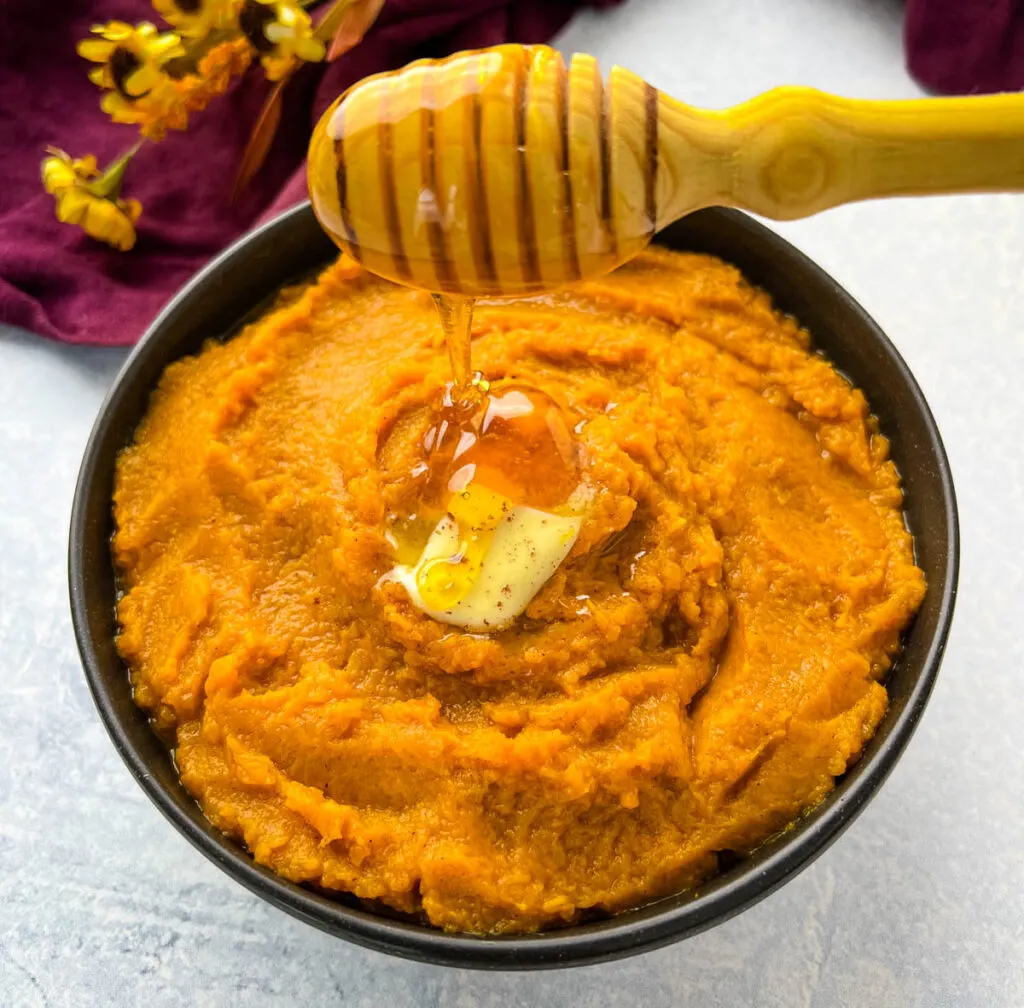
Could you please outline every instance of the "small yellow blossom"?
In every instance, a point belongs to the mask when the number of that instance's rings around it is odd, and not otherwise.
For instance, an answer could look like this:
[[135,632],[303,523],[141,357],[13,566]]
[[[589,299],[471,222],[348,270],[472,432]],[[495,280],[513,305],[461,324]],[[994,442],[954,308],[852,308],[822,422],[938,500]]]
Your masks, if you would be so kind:
[[239,24],[243,33],[258,54],[268,80],[280,80],[300,61],[315,62],[323,60],[326,52],[325,44],[315,37],[310,17],[295,0],[244,0],[239,15]]
[[78,226],[89,235],[124,251],[132,248],[136,240],[135,225],[142,211],[140,201],[133,199],[123,200],[119,198],[119,190],[127,164],[135,153],[133,149],[113,163],[102,174],[98,171],[95,157],[91,155],[81,159],[73,159],[64,151],[50,147],[48,157],[41,163],[41,174],[45,190],[55,197],[57,220]]
[[190,38],[202,38],[214,31],[221,31],[237,27],[237,19],[242,0],[150,0],[157,13],[181,35]]
[[[158,138],[166,128],[185,128],[187,115],[180,102],[173,78],[164,70],[165,64],[183,54],[180,38],[175,32],[159,33],[153,24],[144,23],[134,26],[115,21],[91,29],[100,38],[86,39],[78,44],[78,53],[98,65],[89,72],[90,80],[105,91],[100,107],[117,123],[137,123],[144,127],[143,133]],[[147,134],[146,127],[159,122],[158,127]]]
[[154,25],[145,21],[135,26],[113,20],[104,25],[94,26],[91,30],[98,38],[85,39],[78,44],[77,51],[86,59],[100,65],[90,71],[89,79],[102,88],[114,90],[127,100],[136,100],[166,86],[168,76],[163,68],[168,61],[183,54],[180,37],[174,32],[159,33]]

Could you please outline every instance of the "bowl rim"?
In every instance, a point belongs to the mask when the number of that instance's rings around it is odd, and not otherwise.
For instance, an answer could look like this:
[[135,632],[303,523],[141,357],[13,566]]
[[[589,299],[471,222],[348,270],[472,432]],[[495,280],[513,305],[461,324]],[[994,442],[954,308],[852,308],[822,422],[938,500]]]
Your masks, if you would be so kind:
[[87,609],[90,577],[81,547],[87,534],[87,500],[118,405],[165,326],[235,258],[247,255],[253,243],[293,226],[294,219],[313,212],[307,200],[243,235],[196,273],[161,310],[126,360],[101,405],[84,450],[71,512],[68,563],[70,606],[75,636],[90,691],[106,730],[133,777],[160,811],[194,847],[253,893],[307,923],[371,949],[434,964],[483,969],[538,969],[603,962],[659,947],[696,934],[726,920],[768,895],[822,854],[859,813],[891,771],[916,728],[933,687],[949,633],[956,596],[959,565],[959,535],[957,506],[948,458],[929,406],[902,356],[873,319],[824,270],[780,236],[741,212],[717,208],[703,213],[717,213],[829,285],[844,311],[858,317],[872,334],[911,396],[906,409],[918,412],[938,465],[948,546],[937,620],[916,680],[881,745],[860,761],[855,779],[826,798],[790,840],[781,843],[749,871],[741,871],[706,894],[698,893],[659,910],[661,900],[594,923],[525,935],[487,937],[453,933],[384,916],[346,904],[290,882],[254,862],[246,850],[208,824],[205,830],[177,799],[163,787],[129,733],[104,682],[101,657],[91,633]]

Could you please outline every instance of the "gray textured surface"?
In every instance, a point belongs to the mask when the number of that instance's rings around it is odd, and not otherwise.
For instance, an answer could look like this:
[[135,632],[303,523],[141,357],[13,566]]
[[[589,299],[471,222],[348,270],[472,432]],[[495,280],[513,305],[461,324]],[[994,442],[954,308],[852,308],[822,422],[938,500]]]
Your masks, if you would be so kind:
[[[947,442],[959,490],[964,540],[960,604],[945,665],[924,723],[883,792],[840,843],[799,878],[747,914],[690,942],[621,963],[554,974],[486,975],[407,964],[330,939],[258,901],[218,872],[168,826],[128,777],[98,721],[81,674],[70,631],[64,568],[65,534],[75,471],[91,420],[123,356],[120,352],[62,348],[26,335],[0,335],[0,888],[0,1006],[352,1005],[427,1006],[569,1005],[832,1006],[1021,1006],[1024,1002],[1024,759],[1021,749],[1024,568],[1019,522],[1024,502],[1024,329],[1023,253],[1024,196],[892,203],[848,208],[781,229],[860,298],[900,347],[927,393]],[[864,97],[916,94],[902,69],[898,5],[880,0],[636,0],[615,13],[581,18],[563,36],[564,49],[593,51],[607,68],[615,60],[695,103],[724,105],[780,82],[805,83]]]

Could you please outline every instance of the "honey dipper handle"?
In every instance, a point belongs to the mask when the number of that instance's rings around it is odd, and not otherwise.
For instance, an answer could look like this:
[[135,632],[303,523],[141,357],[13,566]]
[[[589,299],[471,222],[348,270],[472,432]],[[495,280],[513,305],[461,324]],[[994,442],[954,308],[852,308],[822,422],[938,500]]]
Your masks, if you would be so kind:
[[1024,190],[1024,94],[886,101],[844,99],[806,88],[789,87],[773,90],[724,112],[699,111],[659,94],[658,113],[659,184],[658,221],[660,226],[702,205],[735,205],[777,220],[800,218],[840,204],[879,197]]

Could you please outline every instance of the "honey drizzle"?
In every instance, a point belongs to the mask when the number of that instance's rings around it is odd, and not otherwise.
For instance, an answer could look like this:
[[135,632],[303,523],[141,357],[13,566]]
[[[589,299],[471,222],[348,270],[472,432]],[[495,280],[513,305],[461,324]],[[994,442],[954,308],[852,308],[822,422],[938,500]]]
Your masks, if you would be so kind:
[[423,440],[424,458],[413,466],[408,476],[415,488],[415,505],[408,514],[390,516],[390,537],[400,564],[415,565],[432,536],[443,528],[454,529],[454,538],[444,554],[421,562],[416,569],[416,586],[420,599],[432,610],[449,609],[468,596],[481,572],[498,523],[520,506],[543,510],[565,506],[580,484],[576,437],[566,413],[547,392],[513,381],[492,384],[473,371],[471,342],[474,299],[435,292],[433,296],[447,348],[452,380],[446,385]]
[[471,386],[472,367],[471,334],[474,300],[469,298],[436,293],[432,295],[437,308],[448,351],[453,383],[456,389],[461,391]]

